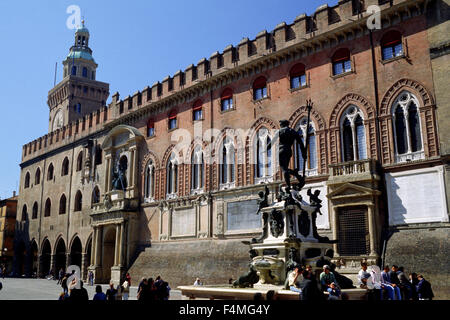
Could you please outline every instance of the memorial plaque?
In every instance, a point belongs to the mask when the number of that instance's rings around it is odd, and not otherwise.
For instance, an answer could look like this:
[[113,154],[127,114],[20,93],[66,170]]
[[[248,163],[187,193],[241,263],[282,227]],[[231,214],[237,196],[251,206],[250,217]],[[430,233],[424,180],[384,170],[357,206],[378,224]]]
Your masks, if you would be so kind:
[[258,229],[262,227],[262,219],[261,214],[256,214],[258,207],[256,200],[244,200],[246,201],[227,202],[227,230],[230,231],[237,230]]
[[172,236],[194,236],[195,234],[196,223],[195,214],[195,208],[190,208],[188,209],[174,210],[172,214]]
[[388,190],[390,218],[390,225],[398,225],[410,223],[421,223],[437,221],[442,221],[446,210],[444,207],[442,184],[441,185],[442,175],[439,171],[435,170],[434,171],[410,173],[402,175],[388,175]]

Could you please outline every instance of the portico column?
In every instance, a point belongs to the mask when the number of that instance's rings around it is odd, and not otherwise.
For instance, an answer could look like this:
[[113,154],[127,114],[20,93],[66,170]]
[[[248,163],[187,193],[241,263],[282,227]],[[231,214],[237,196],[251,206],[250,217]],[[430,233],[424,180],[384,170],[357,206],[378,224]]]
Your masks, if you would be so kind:
[[81,271],[80,269],[81,274],[82,275],[80,275],[82,279],[86,279],[87,273],[87,267],[88,262],[87,259],[87,255],[86,253],[82,253],[81,258]]
[[95,266],[101,266],[102,264],[102,236],[103,228],[102,226],[98,226],[97,229],[96,243],[95,262]]
[[56,261],[55,256],[57,255],[51,254],[50,263],[50,271],[53,271],[54,272],[54,276],[56,276],[56,273],[59,271],[55,270],[55,261],[56,263],[55,259]]
[[124,264],[123,258],[125,241],[124,235],[125,229],[125,222],[123,222],[120,226],[120,239],[119,256],[119,260],[118,262],[119,266],[123,266]]
[[105,155],[106,164],[105,179],[105,193],[110,191],[110,184],[111,166],[111,154],[106,154],[108,155]]
[[116,224],[116,231],[115,248],[114,265],[115,266],[117,266],[119,263],[119,256],[120,238],[120,230],[121,224]]
[[66,271],[71,264],[71,260],[70,253],[66,253],[66,262],[65,260],[66,264],[65,267],[66,269]]
[[90,265],[95,266],[96,264],[96,248],[97,238],[98,228],[99,227],[95,226],[93,228],[94,230],[91,245],[91,250]]
[[374,211],[374,206],[372,205],[368,205],[368,217],[369,233],[370,253],[371,257],[377,255],[376,251],[375,230]]
[[[333,222],[332,220],[333,228],[333,238],[336,239],[338,238],[338,216],[339,208],[333,206]],[[333,249],[335,253],[335,256],[339,256],[337,243],[334,243],[333,245]]]

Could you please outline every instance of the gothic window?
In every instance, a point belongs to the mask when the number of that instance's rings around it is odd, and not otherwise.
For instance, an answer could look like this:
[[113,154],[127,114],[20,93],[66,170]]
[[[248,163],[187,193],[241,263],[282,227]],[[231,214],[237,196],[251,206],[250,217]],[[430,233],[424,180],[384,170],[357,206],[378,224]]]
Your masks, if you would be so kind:
[[45,201],[45,205],[44,216],[47,217],[51,215],[51,202],[50,198],[47,198],[46,203]]
[[37,168],[35,175],[35,185],[39,185],[40,184],[40,180],[41,174],[40,168]]
[[349,161],[367,159],[367,151],[365,129],[363,121],[363,113],[355,106],[351,104],[344,113],[341,118],[341,139],[343,158],[342,156],[344,162]]
[[221,148],[220,175],[220,179],[221,189],[225,188],[232,187],[235,181],[235,150],[233,142],[229,138],[225,138]]
[[149,160],[149,161],[146,167],[145,172],[144,179],[145,177],[144,190],[144,194],[145,202],[150,202],[154,200],[155,180],[155,167],[152,160]]
[[83,67],[82,72],[82,76],[87,78],[88,76],[88,71],[86,67]]
[[[314,125],[310,120],[309,128],[308,145],[307,154],[307,158],[305,172],[307,176],[317,175],[317,158],[316,139]],[[296,141],[294,147],[294,151],[296,168],[302,173],[304,168],[305,162],[302,156],[300,146]],[[303,143],[306,145],[305,141],[308,128],[307,127],[307,118],[302,118],[297,125],[296,130],[301,134]]]
[[255,140],[255,152],[256,154],[255,173],[256,178],[267,178],[272,176],[272,155],[271,138],[267,129],[263,127],[263,128],[259,129],[256,135]]
[[25,176],[24,187],[25,188],[29,188],[30,186],[30,175],[28,171]]
[[191,175],[192,179],[191,184],[191,188],[193,193],[199,192],[203,187],[204,174],[204,170],[203,153],[200,147],[197,147],[192,154],[191,161]]
[[77,159],[77,163],[76,170],[77,172],[82,170],[82,165],[83,155],[83,151],[79,151],[81,152],[79,153]]
[[417,98],[412,94],[404,90],[396,99],[392,107],[394,140],[396,148],[396,162],[403,162],[408,160],[416,160],[424,158],[424,153],[422,140],[421,127],[418,109],[419,104]]
[[51,163],[48,168],[47,179],[48,180],[53,180],[54,170],[53,164]]
[[69,171],[69,161],[67,157],[66,157],[63,162],[62,167],[61,175],[64,176],[68,175]]
[[340,48],[342,49],[337,50],[333,56],[332,58],[333,70],[333,75],[337,75],[349,72],[352,70],[350,56],[350,52],[349,50],[345,48]]
[[92,195],[91,204],[96,204],[100,202],[100,191],[98,187],[99,186],[95,186],[95,188],[93,190]]
[[82,209],[82,194],[80,190],[78,190],[75,196],[74,210],[75,212],[83,210]]
[[203,118],[202,105],[202,101],[200,100],[198,100],[194,103],[193,108],[193,119],[194,121],[198,120],[202,120]]
[[262,76],[256,79],[253,84],[253,99],[255,100],[259,100],[267,97],[267,87],[266,78]]
[[167,163],[167,183],[166,181],[167,189],[167,194],[168,198],[172,198],[176,196],[177,191],[178,179],[178,163],[176,159],[176,157],[174,153],[173,152]]
[[66,196],[63,194],[60,199],[59,206],[59,214],[65,214],[66,212]]
[[221,96],[221,111],[226,111],[232,109],[233,109],[233,93],[231,89],[229,88],[228,88],[224,90]]
[[32,219],[37,219],[38,213],[38,206],[37,202],[34,202],[32,210]]
[[21,221],[26,221],[28,220],[28,216],[27,207],[28,206],[24,205],[22,211]]
[[306,86],[306,80],[305,67],[303,64],[299,63],[299,64],[294,65],[290,71],[290,85],[291,89],[294,89]]
[[397,31],[389,31],[391,32],[386,33],[381,40],[382,59],[385,60],[391,59],[396,57],[403,56],[404,52],[403,53],[402,37],[401,33]]

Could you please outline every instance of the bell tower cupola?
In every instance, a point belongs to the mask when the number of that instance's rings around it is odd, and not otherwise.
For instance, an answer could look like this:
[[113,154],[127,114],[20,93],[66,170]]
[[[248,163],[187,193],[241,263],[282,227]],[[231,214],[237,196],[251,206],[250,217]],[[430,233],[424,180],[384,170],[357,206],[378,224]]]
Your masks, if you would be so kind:
[[54,131],[74,121],[80,120],[87,115],[101,108],[106,105],[106,101],[109,95],[109,84],[102,82],[96,80],[97,64],[92,55],[92,51],[89,46],[90,34],[83,19],[81,26],[76,29],[73,46],[70,47],[69,53],[63,62],[63,80],[50,90],[47,103],[50,109],[49,126],[49,132]]

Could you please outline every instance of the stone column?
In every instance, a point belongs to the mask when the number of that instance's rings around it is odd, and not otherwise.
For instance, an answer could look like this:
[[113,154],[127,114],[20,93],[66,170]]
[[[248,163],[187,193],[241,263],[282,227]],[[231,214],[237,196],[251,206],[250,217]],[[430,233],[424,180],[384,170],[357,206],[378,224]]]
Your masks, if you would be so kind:
[[71,264],[71,258],[70,253],[66,253],[66,267],[65,265],[66,271],[67,269]]
[[[338,215],[339,209],[340,208],[332,206],[333,214],[332,229],[333,234],[333,238],[336,239],[338,238]],[[336,257],[339,256],[337,243],[335,243],[333,244],[333,248]]]
[[58,271],[55,267],[56,259],[55,260],[56,255],[52,254],[51,253],[50,264],[50,271],[52,271],[53,269],[54,275],[55,277]]
[[123,260],[124,250],[125,240],[124,236],[125,230],[125,222],[123,222],[120,226],[120,239],[119,256],[119,260],[118,262],[120,267],[124,266],[125,264]]
[[96,264],[96,248],[97,238],[98,228],[99,227],[95,226],[93,228],[94,230],[91,245],[91,251],[90,264],[91,266],[95,266]]
[[102,264],[102,238],[103,228],[102,226],[98,226],[97,229],[96,243],[95,258],[95,266],[101,266]]
[[114,266],[118,266],[119,264],[119,257],[120,239],[120,234],[121,224],[116,224],[116,231],[115,248],[114,265]]
[[375,206],[371,204],[367,206],[368,208],[368,217],[369,233],[370,253],[371,256],[375,256],[377,255],[376,250],[377,252],[376,247],[375,226],[374,207]]
[[87,268],[88,266],[87,255],[86,253],[82,253],[81,258],[81,271],[80,269],[81,275],[81,279],[87,279]]
[[105,193],[109,192],[110,190],[110,185],[111,167],[111,154],[106,154],[108,155],[105,155],[106,164],[105,177]]

